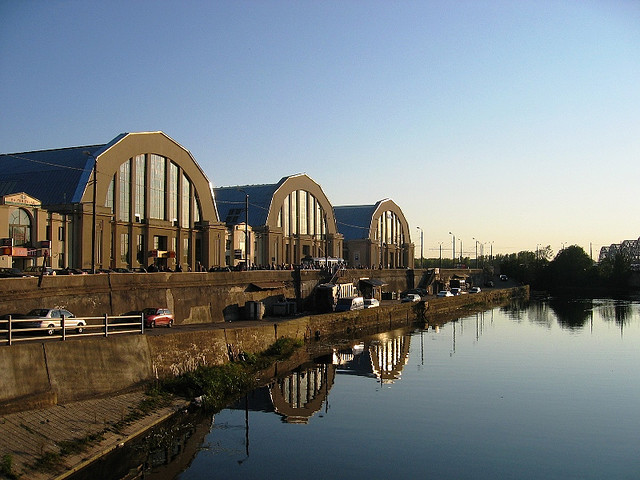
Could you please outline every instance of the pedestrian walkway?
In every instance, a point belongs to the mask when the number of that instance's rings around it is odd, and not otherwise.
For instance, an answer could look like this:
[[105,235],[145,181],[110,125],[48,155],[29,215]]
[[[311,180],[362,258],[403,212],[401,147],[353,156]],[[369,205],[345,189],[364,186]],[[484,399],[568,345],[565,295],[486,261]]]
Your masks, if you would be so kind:
[[[135,421],[125,422],[145,397],[144,392],[139,391],[97,399],[93,399],[40,409],[0,415],[0,461],[10,457],[12,465],[11,472],[20,478],[37,480],[62,479],[70,475],[89,463],[171,416],[179,408],[185,406],[185,401],[177,401],[171,406],[161,408]],[[89,444],[82,452],[59,456],[61,445],[79,446],[91,436],[103,438]],[[45,468],[36,468],[37,462],[47,458],[51,460]],[[117,424],[119,428],[113,428]]]

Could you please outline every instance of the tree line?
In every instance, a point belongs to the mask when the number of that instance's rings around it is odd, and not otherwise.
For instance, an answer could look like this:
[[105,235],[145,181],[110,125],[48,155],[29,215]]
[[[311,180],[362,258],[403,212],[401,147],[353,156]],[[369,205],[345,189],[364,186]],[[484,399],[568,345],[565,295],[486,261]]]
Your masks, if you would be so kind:
[[[424,268],[455,268],[461,266],[473,268],[482,268],[489,274],[498,272],[522,283],[530,285],[532,290],[540,290],[558,293],[592,290],[625,291],[630,289],[629,282],[632,272],[632,264],[630,259],[619,253],[613,259],[606,259],[600,262],[594,262],[581,246],[573,245],[562,249],[554,256],[550,245],[536,251],[522,251],[510,254],[497,254],[493,258],[483,257],[477,259],[466,257],[459,259],[425,259],[422,263]],[[416,258],[416,268],[420,268],[421,260]]]

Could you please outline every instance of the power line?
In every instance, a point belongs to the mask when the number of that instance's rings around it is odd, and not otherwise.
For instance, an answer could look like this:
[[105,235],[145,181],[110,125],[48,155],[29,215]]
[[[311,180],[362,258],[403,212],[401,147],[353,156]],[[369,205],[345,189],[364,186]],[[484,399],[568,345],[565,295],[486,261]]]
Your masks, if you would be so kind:
[[2,156],[10,157],[31,162],[49,166],[52,166],[60,168],[81,171],[85,172],[89,172],[92,170],[83,169],[85,168],[74,167],[67,165],[58,164],[29,158],[14,154],[6,154]]

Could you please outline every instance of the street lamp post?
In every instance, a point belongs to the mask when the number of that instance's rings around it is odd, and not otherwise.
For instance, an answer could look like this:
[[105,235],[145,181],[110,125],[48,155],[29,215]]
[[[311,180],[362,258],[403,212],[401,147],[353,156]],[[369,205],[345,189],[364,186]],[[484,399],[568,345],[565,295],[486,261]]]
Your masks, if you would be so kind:
[[98,162],[96,157],[89,151],[85,151],[82,153],[94,159],[94,163],[93,170],[93,185],[92,212],[92,234],[91,243],[92,247],[91,256],[91,270],[93,274],[95,274],[96,258],[96,201],[97,179],[97,174]]
[[417,229],[420,230],[420,236],[421,254],[421,258],[420,267],[423,268],[424,268],[423,259],[423,231],[421,227],[419,226],[418,225]]
[[455,236],[450,230],[449,234],[452,235],[452,254],[453,266],[455,266],[455,258],[456,260],[455,251]]
[[474,237],[473,236],[473,240],[475,240],[475,258],[476,270],[478,267],[478,240]]

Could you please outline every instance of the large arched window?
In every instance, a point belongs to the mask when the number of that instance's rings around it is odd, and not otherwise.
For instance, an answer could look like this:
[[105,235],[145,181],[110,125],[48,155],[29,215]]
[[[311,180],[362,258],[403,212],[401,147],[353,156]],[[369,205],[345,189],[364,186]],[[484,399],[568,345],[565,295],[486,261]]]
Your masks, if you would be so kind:
[[405,241],[405,232],[400,218],[394,211],[387,210],[377,219],[377,228],[374,238],[379,241],[381,240],[388,245],[394,245],[401,246]]
[[314,237],[319,238],[326,233],[325,213],[319,202],[313,194],[305,190],[295,190],[284,198],[282,207],[278,213],[277,220],[277,226],[283,228],[283,232],[285,237],[298,234],[303,235],[310,235]]
[[19,208],[12,211],[9,220],[9,235],[13,240],[15,246],[31,246],[31,239],[32,221],[30,216],[26,210]]

